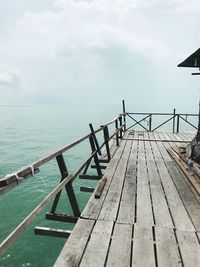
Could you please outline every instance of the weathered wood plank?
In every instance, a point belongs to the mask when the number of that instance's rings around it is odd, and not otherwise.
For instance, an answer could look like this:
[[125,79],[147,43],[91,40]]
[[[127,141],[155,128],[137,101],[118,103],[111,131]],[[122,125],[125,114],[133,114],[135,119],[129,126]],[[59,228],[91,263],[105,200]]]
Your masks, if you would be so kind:
[[144,131],[144,139],[149,139],[149,135],[147,131]]
[[182,176],[182,175],[177,168],[174,163],[175,162],[168,162],[166,163],[170,174],[178,191],[181,198],[190,217],[197,231],[200,231],[200,205],[196,198],[195,198],[193,193],[188,186]]
[[197,239],[197,236],[192,232],[176,231],[177,238],[179,245],[180,250],[183,261],[184,266],[185,266],[189,267],[200,266],[200,245]]
[[132,266],[137,267],[142,267],[151,266],[151,267],[155,266],[154,246],[153,243],[152,227],[144,227],[140,225],[136,224],[135,223],[134,228],[133,242],[132,261]]
[[146,157],[147,161],[154,161],[153,152],[152,154],[152,149],[151,145],[149,141],[147,141],[144,143],[145,147]]
[[55,263],[54,267],[61,267],[68,266],[72,267],[79,266],[80,261],[84,252],[85,248],[90,237],[90,234],[94,225],[94,221],[92,220],[79,219],[72,232],[69,238],[65,244],[60,254]]
[[165,163],[160,161],[161,162],[157,162],[158,172],[159,170],[161,180],[164,188],[165,193],[170,210],[170,211],[172,215],[175,226],[177,229],[182,230],[194,231],[194,228],[189,216],[182,201],[181,200],[176,188],[173,182],[166,166]]
[[157,145],[162,157],[164,161],[172,161],[172,160],[167,151],[166,150],[166,149],[163,144],[164,143],[158,142],[157,141]]
[[153,207],[155,222],[155,226],[169,227],[173,228],[173,224],[169,210],[168,205],[166,201],[165,194],[162,187],[160,178],[155,162],[151,161],[147,161],[148,171],[150,183],[151,192]]
[[114,230],[110,247],[106,266],[107,267],[119,266],[128,267],[130,266],[131,251],[132,233],[132,227],[131,225],[121,224],[115,224]]
[[[152,225],[154,224],[152,211],[151,202],[150,192],[149,185],[147,169],[146,161],[144,160],[145,158],[142,160],[138,160],[137,179],[137,213],[136,222],[145,225]],[[140,156],[142,150],[139,150]]]
[[100,198],[106,183],[107,182],[107,178],[105,177],[103,177],[99,182],[99,184],[96,189],[95,192],[95,198]]
[[99,219],[102,220],[116,220],[122,191],[125,175],[129,156],[132,142],[131,141],[127,141],[125,148],[119,163],[118,164],[117,168],[112,181],[106,197],[99,215]]
[[154,159],[157,161],[163,161],[162,155],[161,154],[158,148],[157,143],[158,142],[151,142],[152,152],[153,150]]
[[100,199],[96,199],[94,193],[92,194],[90,199],[87,204],[81,215],[82,218],[88,218],[97,219],[106,195],[111,182],[119,161],[122,155],[126,142],[125,140],[122,140],[115,155],[111,160],[108,167],[107,168],[103,177],[107,177],[107,181],[103,191]]
[[93,266],[103,267],[105,263],[106,257],[108,250],[113,226],[113,222],[109,221],[97,221],[95,226],[92,232],[91,237],[89,241],[87,246],[80,264],[80,267],[95,267]]
[[156,131],[153,132],[154,138],[159,140],[160,138],[160,136],[158,132]]
[[144,145],[144,141],[139,141],[138,148],[138,162],[141,161],[142,161],[146,160],[145,153]]
[[178,249],[178,245],[176,242],[176,240],[174,234],[174,230],[170,228],[165,228],[155,227],[156,244],[157,252],[158,266],[165,267],[173,266],[174,267],[179,266],[177,267],[182,266],[181,260]]
[[135,221],[135,207],[136,187],[136,181],[137,165],[136,160],[137,154],[136,156],[137,150],[137,143],[133,142],[132,148],[129,160],[125,177],[124,185],[121,198],[118,216],[117,218],[117,222],[122,223],[126,223],[133,224]]

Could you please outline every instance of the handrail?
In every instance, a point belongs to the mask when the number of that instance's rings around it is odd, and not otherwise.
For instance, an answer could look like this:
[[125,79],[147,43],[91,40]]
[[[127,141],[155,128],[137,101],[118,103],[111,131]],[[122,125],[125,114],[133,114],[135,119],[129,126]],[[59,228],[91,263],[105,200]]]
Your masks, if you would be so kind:
[[[150,112],[126,112],[126,114],[135,115],[151,115],[149,114],[154,115],[159,115],[157,116],[162,115],[160,116],[165,115],[170,116],[175,114],[173,113],[160,113],[152,112],[154,113]],[[176,113],[176,115],[187,116],[198,116],[198,114],[192,113]]]
[[[33,170],[38,168],[51,160],[55,158],[61,154],[71,149],[89,138],[92,134],[93,133],[89,133],[87,134],[73,142],[49,154],[48,154],[42,158],[28,166],[22,168],[18,170],[14,173],[9,176],[10,177],[6,176],[0,179],[0,182],[4,180],[9,178],[9,181],[10,183],[16,181],[16,177],[23,177],[30,173]],[[95,130],[94,130],[93,134],[96,134],[102,131],[107,126],[112,124],[122,116],[121,114],[115,118],[111,121],[101,126]],[[1,185],[0,187],[1,189]]]
[[[35,162],[31,165],[17,171],[9,177],[9,183],[19,182],[15,180],[21,176],[25,176],[31,172],[34,176],[34,170],[38,168],[42,165],[46,163],[55,158],[57,159],[59,167],[61,167],[62,178],[60,182],[52,192],[48,194],[48,196],[24,219],[3,241],[0,245],[0,256],[4,253],[16,239],[33,221],[39,214],[42,210],[49,202],[53,198],[59,197],[59,195],[62,189],[67,186],[70,186],[76,177],[81,173],[84,168],[87,168],[93,158],[97,157],[98,151],[115,136],[117,140],[116,145],[118,145],[118,137],[119,139],[118,133],[122,131],[125,126],[122,122],[121,118],[126,114],[121,114],[115,118],[111,121],[106,124],[95,130],[91,126],[91,132],[78,139],[74,142],[67,145],[47,155]],[[96,148],[93,150],[91,154],[78,169],[72,174],[74,175],[63,172],[63,168],[62,164],[65,164],[65,162],[59,162],[59,156],[64,160],[62,153],[67,151],[79,144],[88,139],[91,141],[95,134],[105,130],[108,130],[108,125],[114,124],[115,122],[115,129],[111,136],[104,136],[105,140],[100,146],[96,144]],[[118,119],[121,125],[118,128]],[[6,175],[0,182],[5,179],[6,179]]]

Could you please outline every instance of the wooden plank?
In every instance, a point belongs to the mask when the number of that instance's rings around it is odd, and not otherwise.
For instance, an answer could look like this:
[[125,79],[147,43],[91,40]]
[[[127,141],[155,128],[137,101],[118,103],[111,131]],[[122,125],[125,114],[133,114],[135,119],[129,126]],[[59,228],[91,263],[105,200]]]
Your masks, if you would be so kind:
[[155,131],[153,132],[154,138],[159,140],[160,138],[160,136],[158,132],[159,131]]
[[200,205],[199,203],[190,189],[183,178],[182,175],[177,168],[174,163],[175,162],[168,162],[166,163],[170,174],[178,191],[180,196],[189,215],[197,231],[200,231],[200,214],[199,216],[200,209]]
[[161,140],[168,140],[169,138],[166,134],[165,136],[165,131],[158,131],[158,134]]
[[103,177],[100,181],[98,186],[96,190],[95,191],[95,198],[100,198],[103,190],[107,181],[107,178],[105,177]]
[[149,135],[147,131],[144,131],[144,139],[149,139]]
[[179,245],[180,250],[184,266],[190,267],[199,266],[200,266],[200,245],[197,239],[197,236],[192,232],[176,231],[177,238]]
[[153,150],[154,159],[157,161],[163,161],[162,155],[161,154],[158,148],[157,143],[158,142],[151,142],[152,152]]
[[176,239],[174,235],[174,230],[170,228],[165,228],[155,227],[156,244],[157,254],[158,266],[167,267],[171,266],[176,267],[176,266],[181,267],[182,266],[178,248],[178,243],[177,245]]
[[[146,162],[145,160],[138,160],[137,179],[137,211],[136,222],[145,225],[152,225],[154,224],[152,210],[151,200],[149,186],[148,176]],[[138,152],[141,153],[141,150]]]
[[169,227],[173,228],[173,224],[168,206],[168,205],[166,201],[165,194],[162,187],[160,178],[155,162],[149,161],[147,161],[148,171],[150,184],[151,192],[153,207],[155,221],[155,225],[158,226],[165,227]]
[[132,261],[132,266],[137,267],[141,267],[152,266],[150,267],[156,266],[155,264],[154,247],[153,242],[152,227],[144,227],[140,225],[136,224],[135,223],[134,228],[133,242]]
[[95,226],[92,232],[91,237],[86,248],[82,259],[80,265],[80,267],[92,267],[96,266],[100,267],[101,266],[103,267],[105,263],[106,257],[108,250],[112,232],[113,224],[113,222],[109,221],[97,221]]
[[169,131],[164,131],[162,132],[163,136],[167,139],[165,140],[175,140],[173,139],[172,139],[170,135],[169,134],[168,135]]
[[81,186],[80,189],[81,192],[86,192],[90,193],[94,192],[94,188],[93,187],[89,187]]
[[108,256],[107,261],[106,267],[121,266],[125,267],[129,267],[130,265],[131,252],[132,232],[132,226],[130,225],[122,224],[118,224],[116,223],[115,225],[111,243]]
[[152,151],[151,143],[149,141],[145,141],[144,146],[145,144],[145,148],[146,156],[147,161],[154,161],[154,159]]
[[46,213],[46,219],[48,220],[52,220],[56,221],[65,222],[76,223],[78,221],[78,217],[61,214],[53,213]]
[[65,244],[60,254],[55,263],[54,267],[76,266],[79,266],[80,261],[84,252],[86,246],[90,237],[90,234],[94,225],[94,221],[93,220],[79,219],[72,232],[69,238]]
[[70,236],[71,232],[72,231],[61,229],[52,228],[46,227],[42,227],[36,226],[34,229],[34,233],[37,235],[42,235],[56,237],[64,238],[68,238]]
[[102,220],[116,220],[120,201],[123,186],[126,170],[132,143],[131,141],[127,141],[124,151],[121,158],[119,162],[115,173],[106,197],[99,215],[99,219]]
[[[188,164],[188,160],[185,155],[184,155],[180,153],[180,149],[177,147],[172,147],[172,149],[178,156],[179,158],[180,156],[181,160],[187,164]],[[193,163],[193,173],[194,171],[197,175],[198,176],[200,177],[200,173],[199,164],[198,164],[194,162]]]
[[171,212],[175,227],[180,230],[193,231],[194,231],[194,228],[189,216],[182,201],[181,200],[176,188],[173,182],[166,166],[165,163],[160,161],[161,162],[157,162],[158,172],[159,170],[161,180],[165,193],[170,211]]
[[103,191],[100,199],[97,199],[96,200],[94,192],[91,196],[89,201],[88,202],[81,215],[82,218],[86,218],[97,219],[98,216],[105,198],[109,188],[111,182],[119,161],[122,155],[126,142],[125,140],[122,140],[117,151],[116,152],[115,156],[112,158],[107,168],[103,177],[107,177],[107,181]]
[[153,132],[149,132],[149,139],[155,139]]
[[185,141],[186,140],[192,140],[192,138],[183,132],[178,133],[177,134],[181,139],[181,140]]
[[167,151],[166,150],[166,149],[163,144],[164,143],[158,142],[157,141],[157,145],[160,152],[164,161],[172,161],[172,160]]
[[[180,157],[176,154],[170,150],[168,150],[169,153],[174,160],[179,169],[183,175],[184,176],[189,180],[191,184],[198,194],[200,197],[200,184],[198,180],[194,177],[194,174],[190,174],[190,172],[188,170],[188,166],[185,161],[187,160],[185,158],[183,162],[182,157],[182,155],[180,155],[181,157]],[[195,171],[195,167],[193,165],[193,172]],[[198,171],[199,173],[199,170]]]
[[137,150],[137,143],[133,142],[132,148],[129,160],[125,177],[124,185],[121,198],[118,216],[117,218],[117,222],[122,223],[126,223],[133,224],[135,221],[135,208],[136,188],[136,183],[137,165],[136,160],[137,154],[136,156]]
[[138,161],[144,161],[146,159],[144,145],[144,141],[139,141],[138,146]]

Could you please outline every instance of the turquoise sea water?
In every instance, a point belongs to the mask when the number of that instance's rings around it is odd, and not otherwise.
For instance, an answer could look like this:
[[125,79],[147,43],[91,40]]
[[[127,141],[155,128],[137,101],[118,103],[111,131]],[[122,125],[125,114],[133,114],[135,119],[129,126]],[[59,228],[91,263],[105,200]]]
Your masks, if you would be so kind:
[[[32,106],[0,106],[0,177],[13,172],[22,167],[28,165],[49,153],[73,141],[89,132],[88,124],[93,122],[95,128],[100,125],[110,120],[121,112],[121,106],[82,106],[34,105]],[[35,176],[29,179],[0,197],[0,242],[31,212],[59,182],[60,178],[59,172],[55,159],[40,168],[40,172]],[[45,212],[50,211],[52,202],[41,213],[37,218],[18,239],[14,243],[0,259],[0,267],[7,266],[11,267],[26,266],[52,266],[54,263],[65,242],[66,239],[41,236],[35,236],[33,230],[35,226],[46,226],[54,228],[68,229],[72,229],[73,225],[68,223],[49,221],[45,220]],[[83,144],[71,150],[64,154],[69,172],[73,173],[90,153],[90,149],[88,143]],[[80,193],[80,186],[86,184],[90,186],[96,183],[82,180],[76,179],[73,185],[75,190],[79,205],[82,211],[91,193]],[[61,196],[61,200],[57,212],[68,214],[73,214],[64,191]]]

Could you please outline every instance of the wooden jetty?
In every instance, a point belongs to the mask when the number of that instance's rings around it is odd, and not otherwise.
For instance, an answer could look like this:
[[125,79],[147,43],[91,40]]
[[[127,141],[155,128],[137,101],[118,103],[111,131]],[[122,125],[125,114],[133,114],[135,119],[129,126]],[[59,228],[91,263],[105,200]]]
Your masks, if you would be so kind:
[[131,131],[126,133],[110,163],[105,171],[104,177],[106,177],[107,181],[100,198],[95,198],[95,190],[91,197],[55,264],[56,267],[67,266],[159,266],[200,266],[200,197],[193,189],[166,150],[192,139],[194,135],[190,133],[173,134],[165,131],[159,132]]
[[[200,171],[198,166],[194,166],[194,174],[188,173],[187,166],[183,161],[178,148],[186,146],[194,137],[195,132],[179,132],[181,120],[197,129],[188,119],[189,116],[198,116],[198,114],[177,114],[174,110],[171,114],[151,113],[129,113],[125,111],[125,106],[123,102],[123,113],[112,121],[95,130],[90,123],[90,133],[73,143],[62,148],[32,164],[0,180],[0,193],[4,193],[22,182],[20,176],[26,178],[33,175],[33,171],[50,160],[56,159],[61,175],[61,180],[58,185],[23,221],[0,245],[0,255],[4,252],[35,218],[48,203],[53,200],[51,211],[46,214],[46,219],[75,223],[72,231],[39,227],[34,228],[36,234],[48,235],[68,238],[62,250],[55,263],[56,267],[93,266],[97,267],[104,266],[156,266],[160,267],[167,266],[200,266]],[[63,153],[88,139],[92,150],[89,156],[74,174],[69,175]],[[80,210],[73,187],[73,182],[76,177],[83,179],[99,180],[95,188],[82,187],[80,191],[93,192],[84,210]],[[61,190],[66,190],[73,214],[57,214],[56,210],[60,197]],[[152,118],[161,115],[169,116],[165,121],[153,127]],[[172,131],[158,131],[158,129],[172,120]],[[89,166],[96,169],[98,175],[88,175]],[[99,145],[98,134],[103,134],[103,144]],[[128,118],[135,124],[128,126],[127,121]],[[110,132],[109,126],[113,128],[112,135]],[[142,115],[142,120],[135,116]],[[134,129],[135,126],[141,128],[140,130]]]

